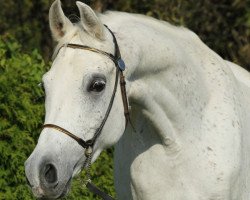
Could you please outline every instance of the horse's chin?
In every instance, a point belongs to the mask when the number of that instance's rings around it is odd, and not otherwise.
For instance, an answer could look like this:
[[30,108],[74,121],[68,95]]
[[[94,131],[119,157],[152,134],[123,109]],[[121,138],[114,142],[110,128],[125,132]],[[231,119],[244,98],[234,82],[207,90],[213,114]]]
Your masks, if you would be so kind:
[[71,183],[71,179],[73,178],[70,178],[63,188],[51,189],[55,191],[48,191],[44,190],[40,187],[30,187],[32,191],[34,196],[38,199],[44,200],[55,199],[59,199],[65,197],[68,193],[70,189]]

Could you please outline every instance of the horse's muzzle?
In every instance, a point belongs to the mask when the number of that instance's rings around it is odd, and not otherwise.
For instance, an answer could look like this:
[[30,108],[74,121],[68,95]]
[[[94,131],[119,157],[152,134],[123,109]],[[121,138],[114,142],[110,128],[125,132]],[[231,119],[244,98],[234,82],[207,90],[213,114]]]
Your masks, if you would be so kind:
[[66,195],[69,189],[71,181],[71,175],[62,177],[59,173],[59,170],[62,170],[60,166],[58,168],[56,164],[55,164],[47,159],[43,160],[36,159],[37,157],[33,158],[29,158],[25,163],[25,168],[26,178],[27,182],[31,189],[35,197],[41,199],[47,198],[51,199],[55,199]]

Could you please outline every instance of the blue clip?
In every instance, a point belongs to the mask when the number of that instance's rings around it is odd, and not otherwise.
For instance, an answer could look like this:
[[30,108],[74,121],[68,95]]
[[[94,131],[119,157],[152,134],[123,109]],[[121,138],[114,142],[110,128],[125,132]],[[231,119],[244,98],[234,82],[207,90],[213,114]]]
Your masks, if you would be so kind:
[[117,61],[118,66],[121,71],[124,71],[126,66],[125,65],[124,61],[123,61],[120,57]]

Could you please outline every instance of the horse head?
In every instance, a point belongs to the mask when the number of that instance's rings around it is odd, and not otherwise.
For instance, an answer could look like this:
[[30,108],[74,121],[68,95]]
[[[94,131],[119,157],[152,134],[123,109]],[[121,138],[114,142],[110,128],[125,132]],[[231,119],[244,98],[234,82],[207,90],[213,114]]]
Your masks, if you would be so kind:
[[[53,124],[62,127],[72,133],[78,138],[87,141],[93,138],[100,127],[107,113],[114,90],[114,86],[117,78],[116,74],[117,68],[114,54],[116,50],[112,33],[109,29],[104,26],[98,17],[91,8],[80,2],[76,2],[80,12],[80,21],[74,24],[64,15],[60,1],[56,0],[52,5],[49,12],[49,18],[51,31],[54,38],[58,42],[54,55],[54,60],[51,68],[42,78],[46,96],[45,105],[46,113],[45,120],[45,124]],[[56,198],[63,196],[68,192],[72,178],[82,170],[86,158],[84,150],[73,138],[61,133],[61,129],[45,127],[42,131],[36,147],[28,159],[25,164],[26,175],[33,192],[36,197]],[[102,128],[101,133],[93,145],[93,153],[91,162],[94,162],[103,149],[116,143],[122,135],[125,127],[121,91],[117,90],[108,116]],[[90,47],[89,49],[73,48],[71,44]]]

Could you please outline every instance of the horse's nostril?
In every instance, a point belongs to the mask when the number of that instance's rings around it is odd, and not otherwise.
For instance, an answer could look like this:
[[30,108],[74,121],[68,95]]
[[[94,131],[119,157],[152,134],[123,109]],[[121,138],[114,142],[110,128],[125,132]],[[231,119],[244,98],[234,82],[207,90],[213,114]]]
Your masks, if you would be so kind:
[[45,167],[44,175],[45,181],[49,184],[56,184],[57,182],[57,171],[54,165],[52,164],[47,164]]

